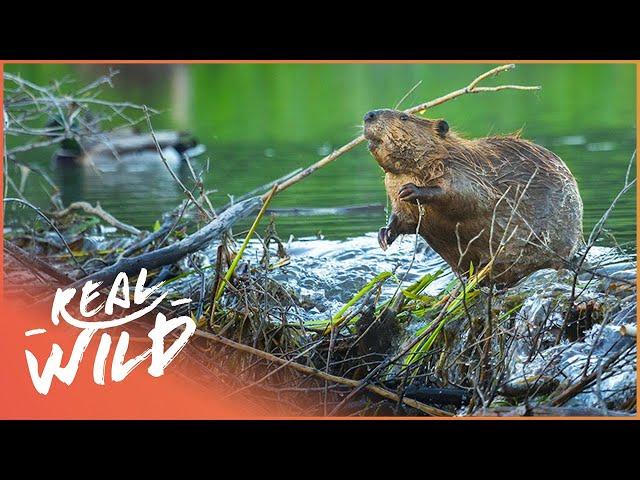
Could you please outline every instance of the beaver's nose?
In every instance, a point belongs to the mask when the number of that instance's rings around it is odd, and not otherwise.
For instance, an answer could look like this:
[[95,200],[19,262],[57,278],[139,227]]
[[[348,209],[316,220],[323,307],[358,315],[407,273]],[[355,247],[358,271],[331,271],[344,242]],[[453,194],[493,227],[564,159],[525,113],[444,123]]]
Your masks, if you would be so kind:
[[375,121],[378,116],[378,111],[377,111],[373,110],[375,111],[370,111],[364,115],[364,122],[369,123]]

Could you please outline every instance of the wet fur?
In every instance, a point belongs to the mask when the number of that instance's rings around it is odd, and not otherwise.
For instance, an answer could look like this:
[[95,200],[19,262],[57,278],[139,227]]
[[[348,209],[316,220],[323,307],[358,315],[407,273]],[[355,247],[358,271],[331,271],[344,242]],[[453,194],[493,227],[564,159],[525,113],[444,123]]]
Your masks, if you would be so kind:
[[[493,278],[496,283],[512,284],[530,272],[547,267],[557,268],[565,266],[582,242],[582,204],[575,179],[561,159],[549,150],[517,136],[501,136],[467,140],[446,129],[446,122],[410,115],[403,121],[399,119],[402,112],[382,110],[374,122],[365,126],[365,135],[370,141],[370,150],[385,172],[385,186],[391,202],[393,213],[397,216],[396,229],[398,234],[416,233],[419,216],[418,206],[400,199],[398,193],[402,186],[412,183],[419,187],[436,186],[442,188],[442,195],[425,203],[419,233],[429,244],[457,273],[467,272],[471,263],[477,268],[485,265],[498,250],[502,239],[511,238],[494,261]],[[478,235],[464,255],[459,254]]]

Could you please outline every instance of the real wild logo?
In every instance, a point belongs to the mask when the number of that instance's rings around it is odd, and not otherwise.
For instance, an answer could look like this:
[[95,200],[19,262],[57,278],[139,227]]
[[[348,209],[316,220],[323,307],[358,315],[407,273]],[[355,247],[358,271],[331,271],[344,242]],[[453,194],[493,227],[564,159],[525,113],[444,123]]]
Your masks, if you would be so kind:
[[[91,309],[90,304],[96,304],[100,296],[98,290],[102,282],[86,281],[78,297],[76,288],[58,289],[52,304],[51,321],[56,326],[60,324],[61,319],[70,325],[77,328],[79,332],[66,366],[62,366],[63,350],[59,344],[53,343],[50,355],[41,368],[38,358],[29,349],[25,350],[27,364],[34,387],[41,395],[47,395],[51,387],[53,376],[69,386],[74,380],[85,352],[93,338],[98,332],[102,332],[94,361],[93,372],[93,381],[99,385],[104,385],[106,365],[113,341],[112,337],[108,330],[129,323],[153,312],[166,297],[167,291],[148,302],[151,296],[162,284],[149,288],[144,287],[147,274],[146,269],[141,269],[137,279],[132,300],[130,297],[128,276],[123,272],[118,274],[105,301]],[[129,345],[130,336],[126,331],[122,331],[116,343],[111,365],[111,381],[118,382],[124,380],[130,372],[150,356],[151,362],[147,370],[152,377],[162,377],[166,368],[183,348],[196,329],[195,322],[188,316],[182,316],[169,320],[162,312],[157,312],[154,326],[147,335],[151,341],[151,347],[133,358],[125,360]],[[164,340],[167,335],[178,328],[182,328],[181,333],[169,348],[165,350]],[[78,310],[82,318],[75,318],[67,309],[74,300],[79,301]],[[115,305],[131,312],[118,318],[113,318]],[[46,329],[40,328],[26,331],[25,336],[29,337],[46,333]],[[171,301],[172,306],[189,303],[190,299],[183,299]],[[101,313],[109,319],[97,321],[89,320]]]

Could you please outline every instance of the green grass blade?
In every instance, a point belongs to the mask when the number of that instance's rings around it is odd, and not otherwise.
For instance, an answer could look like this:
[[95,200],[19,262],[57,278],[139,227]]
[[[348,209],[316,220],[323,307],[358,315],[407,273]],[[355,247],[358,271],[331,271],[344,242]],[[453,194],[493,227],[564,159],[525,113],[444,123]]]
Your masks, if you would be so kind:
[[323,333],[325,335],[331,332],[331,330],[340,325],[344,320],[344,314],[354,305],[367,293],[378,284],[393,276],[393,272],[382,272],[367,283],[361,290],[357,292],[355,296],[338,311],[332,318],[329,325],[328,324]]
[[219,286],[214,299],[214,306],[211,308],[215,308],[215,306],[221,298],[227,284],[230,280],[247,246],[263,216],[271,200],[274,196],[278,186],[276,183],[269,195],[264,202],[261,209],[255,219],[241,246],[232,263],[227,271],[223,280]]

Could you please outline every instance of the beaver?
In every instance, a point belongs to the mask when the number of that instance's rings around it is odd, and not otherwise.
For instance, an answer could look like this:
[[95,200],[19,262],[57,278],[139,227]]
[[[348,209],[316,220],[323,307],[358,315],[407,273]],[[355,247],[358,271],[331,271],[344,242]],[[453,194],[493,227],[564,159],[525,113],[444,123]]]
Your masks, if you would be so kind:
[[477,270],[493,259],[490,278],[494,284],[511,285],[537,269],[566,267],[580,246],[584,244],[582,228],[583,207],[576,180],[560,157],[545,148],[515,135],[468,139],[455,133],[444,119],[430,119],[400,111],[384,109],[368,112],[364,117],[364,131],[370,151],[385,173],[385,185],[392,209],[388,224],[379,230],[378,238],[381,249],[386,249],[401,234],[418,234],[459,274],[466,274],[472,265]]

